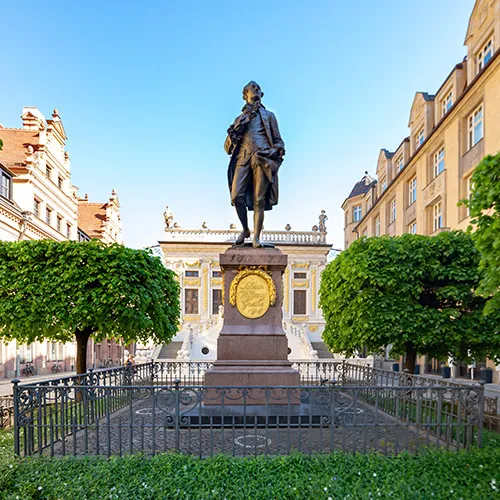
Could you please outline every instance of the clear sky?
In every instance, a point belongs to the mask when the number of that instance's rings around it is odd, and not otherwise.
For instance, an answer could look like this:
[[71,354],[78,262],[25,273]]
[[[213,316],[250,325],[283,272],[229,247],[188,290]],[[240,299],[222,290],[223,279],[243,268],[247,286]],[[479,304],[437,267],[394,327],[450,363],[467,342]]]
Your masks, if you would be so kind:
[[310,230],[322,208],[328,212],[328,242],[343,248],[343,214],[340,205],[366,169],[374,176],[379,148],[395,149],[406,135],[409,113],[415,91],[435,92],[454,66],[466,55],[463,43],[474,0],[350,0],[184,1],[179,0],[17,1],[1,2],[2,46],[0,50],[0,123],[7,127],[20,127],[22,106],[35,105],[48,117],[57,107],[69,138],[67,146],[72,162],[72,182],[93,201],[105,201],[114,187],[120,199],[125,244],[137,248],[154,244],[164,236],[162,214],[167,203],[183,228],[199,228],[204,220],[212,228],[227,228],[238,220],[229,201],[226,172],[228,159],[222,148],[227,129],[243,105],[241,89],[250,79],[261,83],[265,106],[276,113],[287,152],[280,174],[280,204],[266,216],[265,228],[282,229],[289,222],[294,230]]

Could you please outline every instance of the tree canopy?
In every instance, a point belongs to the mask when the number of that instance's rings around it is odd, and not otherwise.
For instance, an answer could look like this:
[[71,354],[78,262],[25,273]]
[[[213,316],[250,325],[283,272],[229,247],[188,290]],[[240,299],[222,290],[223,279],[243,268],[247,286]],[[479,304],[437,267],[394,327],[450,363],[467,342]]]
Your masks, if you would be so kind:
[[475,169],[471,178],[471,188],[470,199],[461,201],[469,208],[472,225],[476,226],[471,234],[476,246],[481,254],[480,268],[483,271],[478,293],[491,298],[486,309],[486,313],[500,310],[500,152],[495,156],[486,156]]
[[0,242],[0,337],[29,343],[46,339],[65,342],[77,339],[77,372],[82,373],[86,368],[85,360],[87,339],[92,335],[97,341],[107,338],[123,339],[125,343],[151,339],[157,342],[169,342],[176,333],[179,319],[179,288],[172,271],[166,269],[158,258],[143,250],[134,250],[117,244],[105,245],[98,241],[61,243],[45,240],[40,241]]
[[377,352],[384,346],[393,345],[393,353],[406,355],[405,367],[413,371],[416,354],[428,354],[441,360],[451,356],[457,360],[487,357],[498,359],[500,352],[499,315],[484,316],[483,310],[488,300],[475,294],[481,275],[479,268],[479,255],[469,234],[457,231],[440,233],[435,237],[405,234],[399,237],[382,236],[357,240],[328,265],[322,275],[320,302],[326,322],[324,340],[334,352],[351,355],[359,348],[365,346],[372,352]]

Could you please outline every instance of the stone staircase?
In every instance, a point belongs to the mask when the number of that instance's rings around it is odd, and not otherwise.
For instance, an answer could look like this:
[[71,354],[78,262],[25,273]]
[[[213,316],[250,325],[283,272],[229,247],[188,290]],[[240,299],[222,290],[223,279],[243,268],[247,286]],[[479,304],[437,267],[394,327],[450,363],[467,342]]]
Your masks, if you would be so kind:
[[172,360],[177,359],[177,353],[182,347],[183,342],[174,341],[168,344],[163,345],[156,359],[159,360]]
[[319,359],[330,359],[334,358],[333,354],[330,352],[328,348],[324,342],[311,342],[313,349],[317,351],[317,355]]

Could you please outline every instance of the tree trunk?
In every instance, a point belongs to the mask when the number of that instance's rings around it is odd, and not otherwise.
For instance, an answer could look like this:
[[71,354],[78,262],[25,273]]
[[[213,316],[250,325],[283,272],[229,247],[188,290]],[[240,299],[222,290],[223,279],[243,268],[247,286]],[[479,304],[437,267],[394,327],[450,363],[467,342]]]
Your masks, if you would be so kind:
[[89,328],[81,330],[77,329],[75,335],[77,343],[76,364],[76,374],[85,374],[87,370],[87,347],[88,341],[92,332]]
[[416,361],[417,355],[417,351],[413,343],[407,341],[406,346],[406,356],[404,365],[404,369],[408,370],[410,374],[413,374],[415,370]]

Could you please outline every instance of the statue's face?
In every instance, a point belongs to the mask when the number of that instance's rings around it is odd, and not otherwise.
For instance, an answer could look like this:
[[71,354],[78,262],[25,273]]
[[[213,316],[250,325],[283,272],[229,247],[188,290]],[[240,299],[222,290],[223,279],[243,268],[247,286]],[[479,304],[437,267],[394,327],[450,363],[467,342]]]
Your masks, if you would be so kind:
[[246,91],[245,98],[246,102],[249,103],[255,102],[262,99],[262,92],[258,84],[257,83],[252,81],[245,87]]

